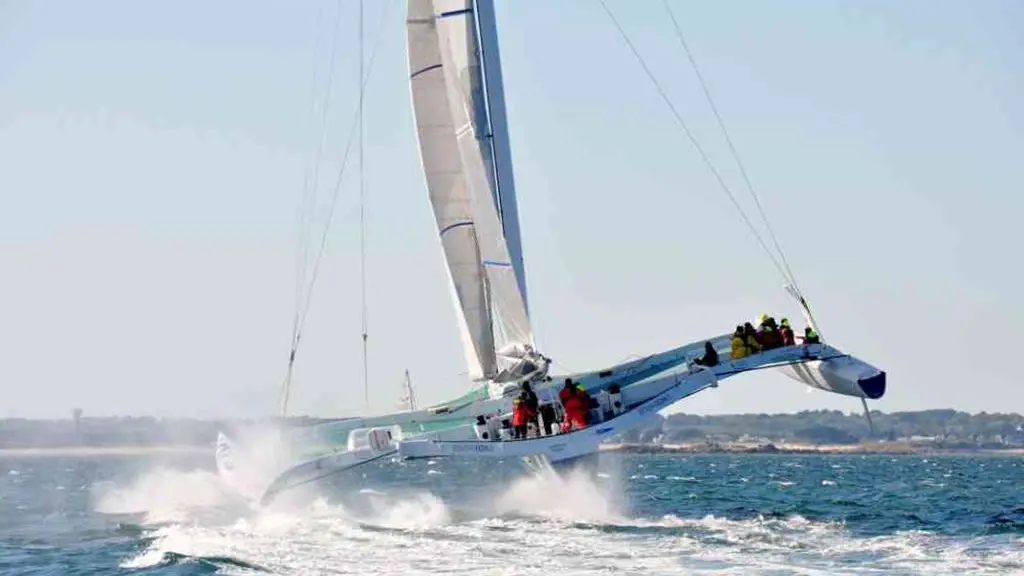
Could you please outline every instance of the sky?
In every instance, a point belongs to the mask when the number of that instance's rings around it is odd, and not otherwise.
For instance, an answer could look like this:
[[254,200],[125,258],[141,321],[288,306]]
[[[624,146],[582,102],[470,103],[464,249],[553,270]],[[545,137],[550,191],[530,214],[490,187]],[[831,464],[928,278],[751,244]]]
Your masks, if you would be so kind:
[[[150,415],[164,417],[248,417],[276,414],[296,307],[297,251],[301,237],[318,243],[356,109],[359,55],[357,2],[157,2],[0,1],[0,417],[65,417],[77,406],[88,415]],[[1024,412],[1024,382],[1016,366],[1024,320],[1024,39],[1024,5],[1014,2],[796,0],[785,2],[670,2],[796,276],[828,341],[888,372],[888,393],[871,407],[885,411],[937,408]],[[762,312],[800,318],[770,262],[677,124],[597,1],[498,1],[497,15],[532,320],[538,345],[563,370],[590,370],[726,332]],[[327,417],[387,411],[396,405],[404,370],[409,369],[421,403],[446,401],[469,387],[438,240],[417,151],[405,62],[404,1],[365,2],[365,60],[375,53],[364,115],[369,408],[363,404],[360,288],[359,179],[354,155],[343,177],[296,364],[291,412]],[[758,216],[661,2],[607,2],[755,223]],[[786,412],[821,408],[860,411],[859,401],[810,389],[779,374],[761,372],[730,380],[675,407],[695,413]],[[318,174],[316,212],[304,235],[298,224],[304,183]],[[322,127],[323,160],[313,168]]]

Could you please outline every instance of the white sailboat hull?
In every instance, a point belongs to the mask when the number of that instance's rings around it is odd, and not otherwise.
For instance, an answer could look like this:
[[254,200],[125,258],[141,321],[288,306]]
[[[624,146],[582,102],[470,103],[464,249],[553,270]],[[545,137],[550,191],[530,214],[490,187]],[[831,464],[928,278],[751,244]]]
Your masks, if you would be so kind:
[[443,439],[423,437],[398,442],[399,457],[418,458],[453,456],[506,458],[511,457],[544,456],[552,463],[573,459],[597,451],[603,440],[643,424],[652,414],[707,388],[716,387],[719,380],[760,369],[775,368],[810,386],[839,394],[861,398],[878,398],[884,393],[885,373],[860,360],[844,354],[834,348],[821,344],[801,346],[790,346],[767,351],[736,360],[727,360],[711,368],[693,366],[686,372],[649,379],[622,389],[622,400],[627,409],[623,414],[580,430],[551,436],[516,440]]
[[[362,428],[401,425],[405,427],[404,437],[393,450],[373,452],[364,450],[336,450],[322,456],[310,458],[285,470],[270,484],[261,500],[266,502],[279,492],[391,456],[414,458],[435,456],[506,457],[545,454],[555,463],[597,451],[601,441],[641,424],[655,412],[714,385],[716,381],[761,369],[776,369],[809,386],[837,394],[859,398],[876,399],[884,395],[886,374],[874,367],[825,344],[785,347],[751,355],[735,361],[728,355],[730,334],[708,339],[720,354],[720,365],[681,376],[673,373],[702,354],[704,340],[598,371],[568,375],[592,394],[616,382],[621,388],[623,406],[632,407],[608,426],[603,423],[577,432],[521,441],[478,441],[473,425],[477,415],[512,412],[512,398],[500,398],[437,406],[423,410],[342,421],[321,425],[334,428],[332,434],[346,433]],[[535,389],[542,401],[555,398],[565,376],[553,378],[551,382]],[[409,428],[441,426],[433,431],[417,432]]]
[[405,459],[454,456],[505,458],[544,455],[552,463],[572,459],[598,451],[601,441],[641,424],[658,411],[686,397],[716,385],[717,379],[713,370],[702,369],[692,373],[663,377],[664,391],[650,398],[635,408],[609,420],[576,431],[532,439],[504,441],[485,441],[475,440],[449,441],[421,438],[398,442],[398,455]]
[[841,355],[826,360],[814,361],[782,367],[780,371],[792,378],[815,388],[839,394],[867,399],[878,399],[884,395],[886,387],[886,373],[852,356]]

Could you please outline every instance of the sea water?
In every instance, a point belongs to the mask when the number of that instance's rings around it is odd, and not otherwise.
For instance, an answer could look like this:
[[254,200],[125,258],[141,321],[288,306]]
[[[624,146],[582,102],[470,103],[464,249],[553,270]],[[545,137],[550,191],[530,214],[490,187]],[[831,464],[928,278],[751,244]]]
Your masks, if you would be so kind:
[[262,509],[238,495],[217,477],[210,455],[163,457],[0,457],[0,573],[33,575],[156,574],[610,574],[1024,574],[1024,458],[944,456],[644,455],[602,454],[600,470],[561,477],[529,476],[516,462],[438,460],[376,463],[365,470],[307,486]]

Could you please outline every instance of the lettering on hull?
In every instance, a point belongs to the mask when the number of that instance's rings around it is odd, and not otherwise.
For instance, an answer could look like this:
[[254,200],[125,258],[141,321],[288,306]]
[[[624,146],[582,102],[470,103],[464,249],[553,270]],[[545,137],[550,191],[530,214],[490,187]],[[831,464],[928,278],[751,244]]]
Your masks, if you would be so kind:
[[453,452],[460,453],[481,453],[494,452],[495,446],[488,444],[477,444],[463,445],[457,444],[453,446]]

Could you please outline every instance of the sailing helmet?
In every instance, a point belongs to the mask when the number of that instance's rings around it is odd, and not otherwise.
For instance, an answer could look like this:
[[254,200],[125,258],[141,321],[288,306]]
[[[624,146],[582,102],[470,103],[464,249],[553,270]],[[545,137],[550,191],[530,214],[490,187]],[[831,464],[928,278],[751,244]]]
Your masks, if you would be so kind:
[[758,324],[762,324],[766,322],[768,318],[767,314],[762,313],[758,318]]
[[789,322],[788,318],[782,318],[781,321],[781,326],[789,327]]

